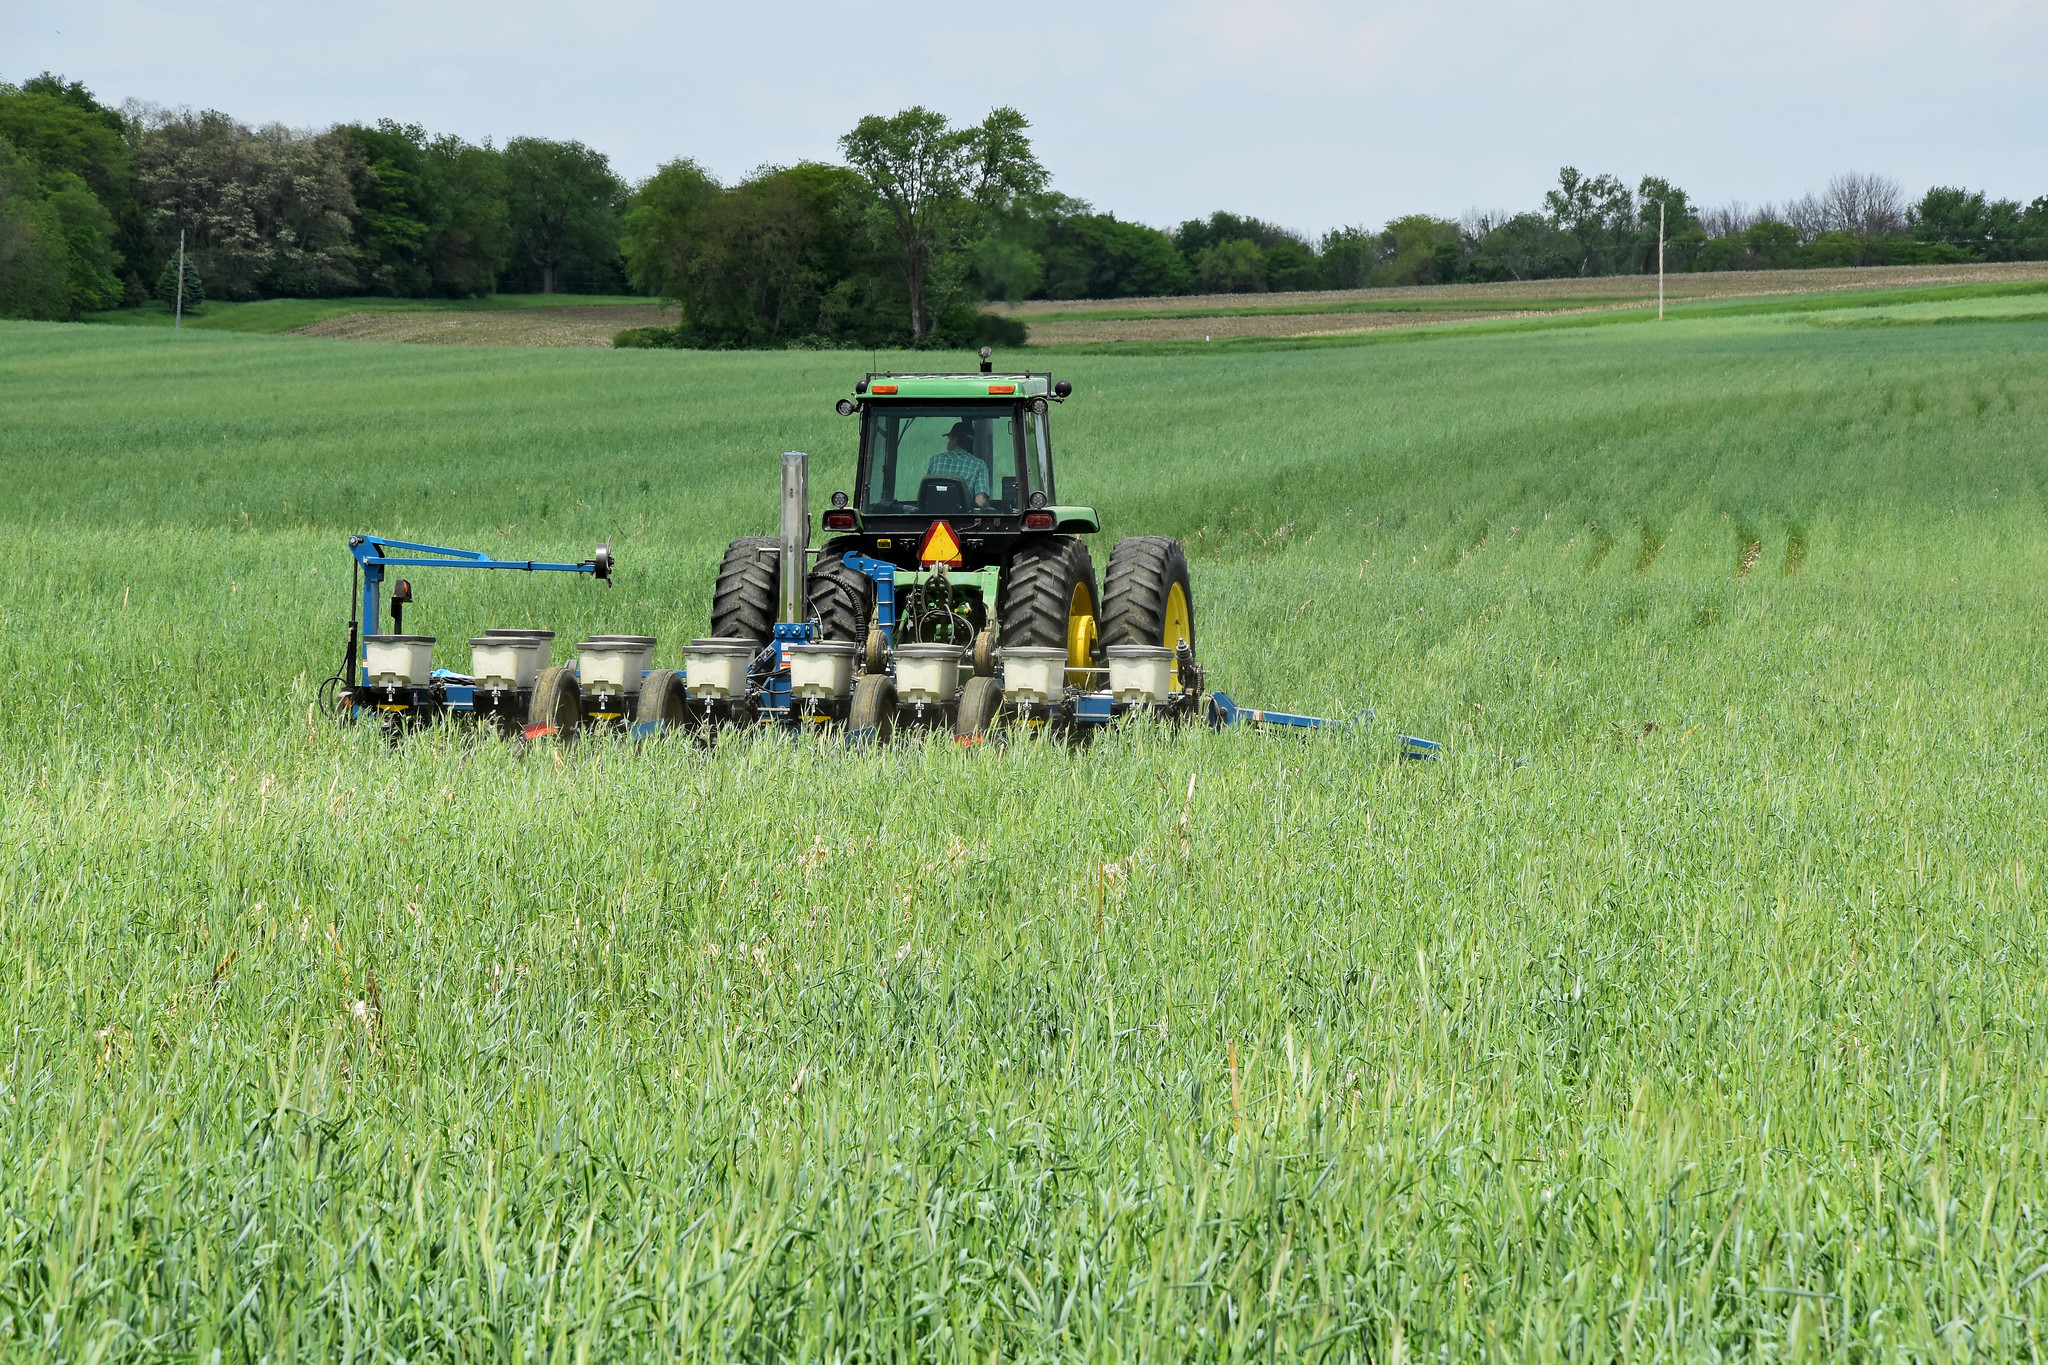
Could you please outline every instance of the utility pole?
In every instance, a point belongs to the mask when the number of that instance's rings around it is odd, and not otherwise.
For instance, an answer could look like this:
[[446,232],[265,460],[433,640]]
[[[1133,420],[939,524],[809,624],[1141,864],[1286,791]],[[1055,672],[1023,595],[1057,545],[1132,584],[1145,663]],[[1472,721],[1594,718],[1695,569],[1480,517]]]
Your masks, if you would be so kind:
[[1665,260],[1666,200],[1659,198],[1660,216],[1658,255],[1659,275],[1658,277],[1659,289],[1658,298],[1660,323],[1664,318],[1664,284]]
[[[181,228],[179,248],[177,286],[174,302],[174,329],[182,329],[182,303],[185,272],[185,231]],[[1660,273],[1661,271],[1661,244],[1660,246]]]

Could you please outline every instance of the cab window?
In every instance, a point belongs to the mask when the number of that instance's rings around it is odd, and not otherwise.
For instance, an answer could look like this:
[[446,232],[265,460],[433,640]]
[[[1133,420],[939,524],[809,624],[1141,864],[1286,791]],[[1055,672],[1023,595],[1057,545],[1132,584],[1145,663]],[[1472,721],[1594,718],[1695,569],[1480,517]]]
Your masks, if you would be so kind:
[[1016,410],[938,406],[869,408],[867,414],[867,475],[863,488],[863,511],[874,514],[1016,513],[1022,505],[1019,491],[1020,427]]
[[1030,492],[1044,492],[1049,502],[1054,499],[1054,493],[1050,476],[1051,464],[1048,427],[1045,418],[1027,410],[1023,416],[1024,432],[1024,446],[1023,459],[1026,478],[1025,490],[1027,498]]

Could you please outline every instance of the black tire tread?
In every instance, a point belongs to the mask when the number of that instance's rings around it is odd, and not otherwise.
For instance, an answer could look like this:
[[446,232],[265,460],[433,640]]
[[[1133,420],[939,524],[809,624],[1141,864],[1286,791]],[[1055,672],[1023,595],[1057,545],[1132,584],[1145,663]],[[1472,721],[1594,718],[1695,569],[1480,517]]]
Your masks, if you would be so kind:
[[806,595],[810,611],[819,623],[820,639],[864,643],[867,625],[874,611],[874,579],[844,564],[845,555],[860,548],[859,540],[844,538],[827,542],[806,580]]
[[[1195,608],[1185,552],[1178,541],[1170,537],[1138,536],[1121,538],[1114,546],[1105,576],[1099,629],[1102,645],[1172,645],[1163,640],[1166,607],[1171,585],[1179,582],[1187,599],[1191,637],[1196,631]],[[1195,638],[1188,641],[1191,651],[1197,647]]]
[[781,542],[775,537],[756,536],[733,539],[725,552],[715,584],[709,629],[712,637],[752,639],[765,645],[771,638],[777,612],[779,561],[775,554]]
[[1007,647],[1068,647],[1068,607],[1075,583],[1085,581],[1099,615],[1101,598],[1097,592],[1092,560],[1085,544],[1073,537],[1055,537],[1019,548],[1002,571],[998,607],[1001,644]]

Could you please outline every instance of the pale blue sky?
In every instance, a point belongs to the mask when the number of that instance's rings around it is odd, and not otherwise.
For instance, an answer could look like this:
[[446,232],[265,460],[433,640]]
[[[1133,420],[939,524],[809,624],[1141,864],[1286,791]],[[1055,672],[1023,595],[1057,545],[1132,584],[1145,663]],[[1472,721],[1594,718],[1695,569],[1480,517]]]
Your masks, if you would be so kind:
[[762,163],[835,157],[835,139],[860,116],[922,102],[968,120],[1003,102],[1024,110],[1057,187],[1130,219],[1166,225],[1222,207],[1312,232],[1409,213],[1533,207],[1561,164],[1622,175],[1664,174],[1705,202],[1786,200],[1847,169],[1893,174],[1915,196],[1930,183],[1960,183],[2025,200],[2048,192],[2048,0],[1834,0],[1667,5],[1631,0],[1470,0],[1462,6],[1275,0],[1263,4],[1183,3],[882,4],[800,0],[773,6],[662,4],[640,0],[287,3],[283,0],[0,0],[0,78],[17,81],[46,68],[86,81],[102,98],[219,108],[245,120],[307,126],[388,116],[476,139],[530,134],[580,139],[605,151],[629,179],[682,154],[731,179]]

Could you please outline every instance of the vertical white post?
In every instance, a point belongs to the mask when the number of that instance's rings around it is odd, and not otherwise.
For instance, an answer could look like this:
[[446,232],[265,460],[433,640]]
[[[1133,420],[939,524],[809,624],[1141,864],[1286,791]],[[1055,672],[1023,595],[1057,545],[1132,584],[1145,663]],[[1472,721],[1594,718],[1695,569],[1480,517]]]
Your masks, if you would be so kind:
[[185,272],[185,231],[181,228],[180,236],[178,264],[177,287],[174,299],[174,328],[182,329],[182,301]]
[[1658,252],[1659,278],[1659,317],[1660,323],[1664,318],[1664,295],[1666,208],[1666,202],[1660,198],[1660,218]]
[[782,481],[780,525],[779,621],[799,624],[809,618],[805,592],[805,557],[808,546],[809,526],[807,453],[786,451],[781,458]]

